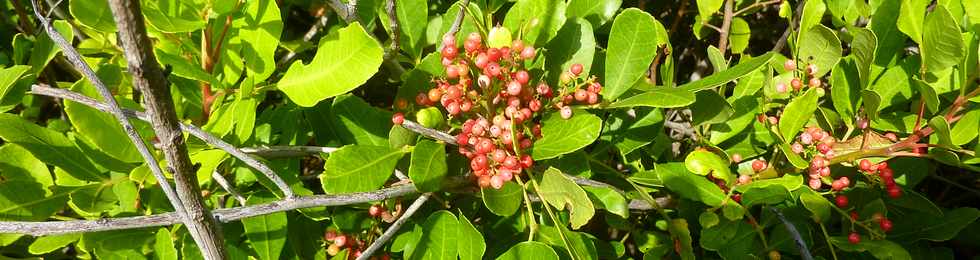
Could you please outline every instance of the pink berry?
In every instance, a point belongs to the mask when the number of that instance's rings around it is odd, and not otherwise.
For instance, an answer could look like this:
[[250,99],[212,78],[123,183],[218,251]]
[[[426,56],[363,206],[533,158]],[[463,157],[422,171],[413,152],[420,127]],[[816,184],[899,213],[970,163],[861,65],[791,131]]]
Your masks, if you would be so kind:
[[369,215],[373,217],[377,217],[381,216],[384,211],[384,208],[379,205],[375,204],[377,205],[372,205],[369,209]]
[[738,163],[742,160],[742,156],[740,154],[736,153],[734,154],[732,154],[731,157],[732,162],[737,163]]
[[560,116],[564,119],[568,119],[572,117],[572,111],[571,107],[567,106],[563,106],[560,111]]
[[740,184],[747,184],[751,183],[752,179],[751,176],[747,175],[740,175],[738,178],[737,182]]
[[346,235],[338,235],[340,236],[336,236],[333,241],[334,243],[334,245],[336,245],[339,247],[343,247],[347,244],[348,240]]
[[861,239],[859,234],[855,232],[853,232],[848,235],[848,242],[852,244],[856,244],[860,243]]
[[517,71],[514,75],[514,78],[523,85],[528,83],[530,79],[530,77],[527,71],[525,70],[519,70],[521,71]]
[[775,89],[777,93],[783,93],[787,92],[787,86],[783,83],[778,83],[777,85],[776,83]]
[[793,78],[790,83],[790,84],[794,90],[795,91],[799,91],[802,87],[802,81],[798,78]]
[[819,190],[821,188],[822,184],[821,180],[818,178],[812,178],[808,181],[808,185],[811,189],[815,190]]
[[804,152],[804,148],[800,143],[796,142],[794,142],[791,146],[792,151],[797,154]]
[[801,134],[799,138],[801,143],[807,145],[809,145],[813,143],[813,136],[808,133],[805,132]]
[[759,172],[766,168],[766,162],[760,159],[756,159],[758,160],[753,161],[751,166],[754,172]]
[[821,80],[818,78],[811,78],[809,81],[810,88],[811,87],[816,88],[821,86],[822,84]]
[[534,48],[534,47],[529,46],[525,46],[521,51],[520,53],[520,57],[523,59],[530,59],[534,57],[536,52]]
[[445,45],[441,52],[442,56],[442,57],[446,58],[451,59],[455,58],[458,53],[458,48],[454,46],[456,45]]
[[587,100],[588,98],[588,92],[583,89],[578,89],[574,91],[574,97],[576,101],[583,102]]
[[393,124],[398,125],[399,125],[403,124],[404,120],[404,115],[400,112],[393,114],[392,120]]
[[789,59],[783,64],[786,71],[792,71],[796,69],[797,67],[795,60]]
[[520,95],[522,88],[521,83],[515,80],[516,81],[510,81],[507,86],[507,94],[508,94],[512,96],[516,96]]
[[495,175],[490,178],[490,185],[495,189],[499,189],[503,186],[505,181],[503,180],[502,176],[498,175]]
[[569,71],[575,76],[579,76],[582,73],[583,69],[583,68],[582,64],[576,63],[572,65],[571,66]]

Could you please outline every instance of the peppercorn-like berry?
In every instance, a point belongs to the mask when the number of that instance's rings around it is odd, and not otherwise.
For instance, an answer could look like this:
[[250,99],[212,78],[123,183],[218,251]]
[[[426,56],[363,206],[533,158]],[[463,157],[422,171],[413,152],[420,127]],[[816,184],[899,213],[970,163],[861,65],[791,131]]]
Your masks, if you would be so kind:
[[848,198],[846,195],[840,194],[842,195],[837,195],[835,198],[835,204],[840,208],[845,208],[847,207],[849,203]]
[[852,244],[856,244],[860,243],[861,239],[859,234],[855,232],[853,232],[848,235],[848,242]]

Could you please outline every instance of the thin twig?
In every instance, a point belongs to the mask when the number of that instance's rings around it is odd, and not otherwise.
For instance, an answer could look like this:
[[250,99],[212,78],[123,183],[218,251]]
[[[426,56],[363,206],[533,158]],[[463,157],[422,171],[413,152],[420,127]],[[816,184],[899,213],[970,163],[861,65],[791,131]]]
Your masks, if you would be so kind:
[[[123,128],[130,140],[134,145],[146,163],[151,172],[163,190],[166,196],[177,212],[183,213],[184,209],[180,200],[175,191],[166,178],[159,164],[134,127],[128,120],[122,109],[118,104],[110,91],[88,64],[82,60],[81,56],[54,28],[47,19],[42,16],[39,6],[36,0],[31,1],[35,16],[40,20],[41,25],[51,40],[55,42],[63,51],[64,56],[71,62],[75,69],[81,72],[97,90],[102,98],[106,102],[101,110],[112,114],[117,121]],[[93,101],[96,100],[85,97]]]
[[720,35],[718,44],[718,48],[722,54],[727,53],[728,43],[730,32],[732,20],[734,15],[733,11],[734,5],[734,0],[726,0],[724,7],[724,12],[722,25],[719,31]]
[[356,258],[358,260],[364,260],[368,259],[389,240],[393,237],[404,223],[428,200],[432,193],[425,193],[418,197],[400,217],[379,237],[366,249],[362,253],[360,257]]
[[240,205],[244,206],[246,202],[245,197],[240,194],[232,185],[229,181],[217,171],[212,171],[212,177],[218,184],[238,201]]
[[457,32],[461,29],[461,25],[466,13],[466,8],[468,8],[470,0],[463,0],[460,6],[460,9],[449,29],[443,36],[439,41],[439,46],[436,50],[440,50],[444,47],[442,39],[444,39],[447,37],[451,37],[455,36]]
[[407,129],[431,138],[451,144],[456,145],[456,138],[444,132],[422,126],[415,122],[409,120],[405,120],[401,126]]
[[322,153],[330,153],[338,149],[337,148],[331,147],[307,146],[263,146],[259,147],[246,147],[240,149],[242,152],[259,156],[267,159],[280,158],[302,157]]
[[758,1],[754,3],[753,4],[739,10],[734,13],[733,16],[738,16],[753,9],[754,8],[759,8],[767,6],[772,4],[776,4],[780,3],[785,0],[769,0],[771,1],[758,2]]
[[786,30],[783,33],[780,38],[774,46],[772,50],[774,52],[780,52],[785,45],[791,32],[797,27],[800,21],[802,15],[802,11],[805,4],[807,0],[801,0],[797,5],[794,11],[794,16]]
[[[187,132],[214,147],[223,150],[246,164],[262,173],[268,178],[275,183],[278,188],[282,191],[285,197],[293,197],[295,195],[291,188],[270,168],[263,163],[252,157],[230,144],[208,133],[199,127],[181,122],[180,126],[182,130]],[[63,89],[54,88],[41,84],[36,84],[32,86],[32,93],[42,95],[65,99],[91,107],[99,110],[108,112],[108,107],[104,104],[81,94]],[[146,113],[123,109],[123,114],[131,118],[135,118],[150,122]]]
[[385,52],[383,56],[384,60],[388,60],[397,54],[400,48],[400,26],[399,22],[397,18],[396,5],[395,0],[386,0],[386,10],[388,17],[391,30],[391,45],[389,49]]

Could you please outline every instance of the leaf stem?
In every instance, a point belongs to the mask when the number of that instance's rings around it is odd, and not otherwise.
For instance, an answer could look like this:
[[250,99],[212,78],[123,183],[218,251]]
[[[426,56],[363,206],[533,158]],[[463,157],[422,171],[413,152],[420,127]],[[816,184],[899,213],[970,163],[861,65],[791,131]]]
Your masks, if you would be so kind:
[[831,253],[834,260],[838,259],[835,252],[834,247],[830,240],[830,237],[823,223],[819,222],[818,223],[825,238],[825,240]]
[[532,206],[531,201],[527,192],[527,185],[523,182],[519,176],[515,176],[515,180],[521,185],[524,202],[528,213],[529,233],[527,241],[533,241],[534,236],[538,228],[535,220],[534,219],[534,212]]
[[[572,259],[578,259],[578,255],[575,251],[571,243],[568,239],[564,233],[565,229],[565,225],[560,222],[559,220],[550,208],[546,200],[542,196],[541,198],[543,207],[551,219],[558,231],[559,235],[566,247],[566,249],[569,253]],[[530,170],[528,173],[529,177],[529,181],[535,191],[538,195],[540,197],[542,193],[541,193],[537,183],[533,176],[531,176]]]

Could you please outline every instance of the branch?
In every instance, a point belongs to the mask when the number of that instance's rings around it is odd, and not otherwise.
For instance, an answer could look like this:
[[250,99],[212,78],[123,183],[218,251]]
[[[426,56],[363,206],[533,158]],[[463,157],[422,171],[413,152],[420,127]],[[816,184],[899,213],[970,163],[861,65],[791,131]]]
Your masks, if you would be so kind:
[[376,251],[382,247],[387,241],[391,239],[404,223],[428,200],[432,193],[425,193],[416,199],[402,215],[378,238],[366,249],[362,253],[356,260],[367,260]]
[[240,194],[221,174],[216,171],[212,171],[212,178],[224,189],[238,201],[240,205],[244,206],[246,203],[245,197]]
[[463,0],[460,6],[460,9],[452,24],[448,31],[444,34],[442,38],[439,39],[439,46],[436,50],[440,50],[444,47],[441,39],[445,39],[446,37],[455,36],[458,31],[460,30],[463,19],[465,16],[470,0]]
[[349,23],[359,20],[356,13],[356,2],[351,1],[352,5],[345,4],[337,0],[331,0],[328,4],[331,8],[335,10],[342,19]]
[[778,4],[785,0],[769,0],[771,1],[760,2],[756,2],[751,5],[748,6],[737,11],[732,15],[734,16],[738,16],[747,12],[754,8],[759,8],[773,4]]
[[728,41],[732,19],[734,14],[733,12],[734,0],[726,0],[724,8],[724,13],[722,25],[719,31],[720,35],[718,44],[718,48],[722,54],[727,52],[728,45]]
[[786,30],[783,33],[773,48],[772,51],[776,52],[780,52],[785,45],[788,38],[792,31],[797,27],[802,15],[803,8],[807,0],[801,0],[797,5],[794,11],[794,16]]
[[[131,141],[138,151],[164,192],[169,201],[177,212],[185,212],[180,200],[176,193],[167,180],[158,162],[150,151],[133,125],[128,120],[123,111],[114,98],[107,86],[102,82],[94,71],[87,63],[83,61],[81,55],[72,47],[70,43],[61,36],[44,16],[40,13],[40,8],[36,0],[32,0],[31,2],[35,15],[39,20],[44,30],[52,41],[54,41],[63,51],[64,56],[71,62],[75,69],[80,71],[98,91],[100,95],[106,102],[101,110],[112,114],[117,121],[122,127]],[[96,100],[85,97],[93,101]]]
[[[291,189],[273,170],[261,162],[235,147],[219,138],[213,136],[197,126],[180,122],[181,129],[198,138],[216,148],[223,150],[246,164],[262,173],[268,178],[275,183],[278,188],[282,191],[285,197],[291,197],[295,196]],[[78,93],[63,89],[54,88],[44,85],[36,84],[32,86],[32,93],[35,94],[60,98],[70,100],[105,112],[109,112],[109,108],[105,104]],[[136,118],[144,121],[151,122],[146,113],[123,109],[123,114],[129,118]]]
[[401,126],[407,129],[425,136],[441,141],[445,142],[449,144],[457,145],[456,138],[449,134],[444,132],[422,126],[415,122],[409,120],[405,120]]
[[331,147],[305,146],[264,146],[260,147],[251,147],[241,148],[240,150],[245,153],[251,154],[270,159],[277,158],[281,158],[302,157],[322,153],[330,153],[338,149],[337,148]]
[[391,48],[384,53],[384,60],[388,60],[394,57],[398,52],[400,48],[400,26],[397,18],[396,5],[395,0],[386,0],[386,10],[388,17],[391,30]]

